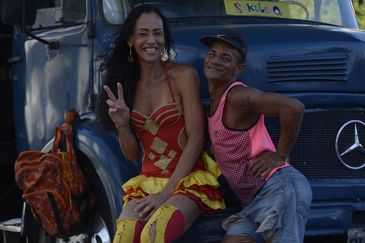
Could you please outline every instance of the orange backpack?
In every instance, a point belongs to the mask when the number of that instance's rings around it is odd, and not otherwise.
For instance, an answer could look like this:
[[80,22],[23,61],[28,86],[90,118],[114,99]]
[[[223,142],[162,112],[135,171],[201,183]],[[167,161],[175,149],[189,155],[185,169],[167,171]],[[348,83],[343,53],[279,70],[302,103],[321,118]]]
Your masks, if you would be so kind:
[[[94,197],[90,192],[84,175],[77,162],[72,139],[72,127],[71,123],[73,119],[69,119],[70,114],[65,113],[65,123],[56,128],[54,141],[52,150],[48,153],[39,151],[25,151],[20,153],[15,163],[15,179],[18,185],[23,192],[22,196],[24,200],[30,207],[33,215],[47,233],[52,236],[63,238],[76,234],[82,227],[86,215],[93,206],[95,201]],[[74,117],[73,113],[70,117]]]

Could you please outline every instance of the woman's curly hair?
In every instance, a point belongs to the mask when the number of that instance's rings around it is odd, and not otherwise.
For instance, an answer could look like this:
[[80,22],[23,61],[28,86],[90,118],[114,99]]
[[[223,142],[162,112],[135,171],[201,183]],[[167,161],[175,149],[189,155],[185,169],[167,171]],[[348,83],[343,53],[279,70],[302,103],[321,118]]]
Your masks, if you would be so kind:
[[[134,8],[129,14],[123,23],[119,32],[113,42],[105,59],[103,64],[106,69],[106,74],[103,86],[107,84],[115,95],[117,94],[117,82],[121,83],[123,87],[125,103],[132,110],[138,80],[140,79],[140,70],[138,58],[133,47],[132,50],[133,61],[128,63],[128,57],[130,53],[130,48],[127,43],[128,40],[132,34],[137,21],[142,13],[155,13],[162,19],[165,42],[165,47],[170,54],[171,46],[171,36],[168,27],[168,23],[166,18],[159,9],[151,5],[144,4]],[[107,129],[111,131],[115,131],[115,127],[108,114],[108,107],[106,103],[108,97],[105,91],[101,88],[99,95],[96,110],[97,116],[96,120],[102,124]]]

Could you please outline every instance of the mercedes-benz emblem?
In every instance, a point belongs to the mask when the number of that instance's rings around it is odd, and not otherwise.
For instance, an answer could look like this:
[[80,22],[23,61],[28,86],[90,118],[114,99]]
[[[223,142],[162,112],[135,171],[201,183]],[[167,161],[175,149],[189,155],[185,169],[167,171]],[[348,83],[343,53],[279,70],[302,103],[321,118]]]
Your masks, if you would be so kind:
[[[359,129],[361,127],[365,127],[365,123],[359,120],[351,120],[342,125],[337,134],[335,144],[336,153],[338,158],[342,164],[348,168],[353,170],[357,170],[362,169],[365,165],[365,134],[360,134]],[[352,131],[353,143],[343,149],[343,144],[339,145],[339,140],[342,139],[341,134],[345,132],[346,129],[346,132]],[[355,154],[353,153],[358,153],[362,154],[360,163],[356,166],[349,164],[355,161],[348,161],[348,155]],[[339,151],[339,147],[340,147],[343,151]]]

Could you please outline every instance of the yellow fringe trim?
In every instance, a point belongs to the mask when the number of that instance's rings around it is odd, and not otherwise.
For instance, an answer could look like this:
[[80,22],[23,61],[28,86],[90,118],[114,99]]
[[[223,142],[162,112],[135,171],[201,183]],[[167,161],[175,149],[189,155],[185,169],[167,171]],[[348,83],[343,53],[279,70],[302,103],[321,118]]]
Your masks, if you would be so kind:
[[201,157],[204,162],[205,169],[211,173],[217,178],[221,175],[221,171],[217,164],[209,155],[207,151],[203,151],[201,155]]
[[116,222],[117,229],[115,234],[114,236],[113,243],[128,243],[133,242],[135,234],[135,230],[136,224],[139,219],[133,218],[129,218],[125,219],[117,219]]
[[[201,157],[204,162],[204,166],[206,170],[197,170],[192,172],[186,176],[181,179],[178,183],[176,189],[175,194],[179,192],[188,192],[192,194],[201,199],[204,204],[213,209],[221,209],[225,208],[224,200],[213,200],[203,193],[189,188],[194,185],[203,186],[209,186],[216,189],[220,186],[216,178],[221,175],[221,172],[215,161],[210,157],[206,151],[202,151]],[[168,182],[169,178],[152,177],[148,177],[143,175],[139,175],[132,178],[125,183],[122,187],[123,191],[128,192],[128,194],[122,198],[125,202],[129,200],[130,197],[143,197],[149,194],[155,194],[161,192]],[[181,186],[186,188],[182,190],[179,189]]]
[[146,224],[141,234],[141,242],[146,243],[151,243],[150,235],[150,231],[153,224],[156,223],[156,227],[155,238],[154,242],[156,243],[165,242],[165,233],[168,223],[172,216],[174,212],[178,210],[177,208],[171,205],[164,205],[166,206],[159,207],[156,211],[151,217]]

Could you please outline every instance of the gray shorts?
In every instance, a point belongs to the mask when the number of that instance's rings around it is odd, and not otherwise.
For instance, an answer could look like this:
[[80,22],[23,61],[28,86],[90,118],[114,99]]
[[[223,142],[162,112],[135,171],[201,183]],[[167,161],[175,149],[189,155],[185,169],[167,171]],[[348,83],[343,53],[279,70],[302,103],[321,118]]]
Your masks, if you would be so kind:
[[231,216],[223,221],[223,228],[227,229],[226,235],[243,235],[248,236],[258,243],[265,242],[264,240],[269,238],[274,233],[276,233],[272,243],[303,243],[304,237],[305,225],[309,217],[312,194],[311,188],[305,176],[292,167],[286,167],[276,172],[259,192],[255,198],[237,214]]

